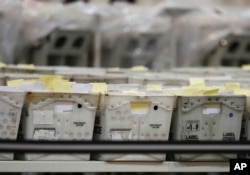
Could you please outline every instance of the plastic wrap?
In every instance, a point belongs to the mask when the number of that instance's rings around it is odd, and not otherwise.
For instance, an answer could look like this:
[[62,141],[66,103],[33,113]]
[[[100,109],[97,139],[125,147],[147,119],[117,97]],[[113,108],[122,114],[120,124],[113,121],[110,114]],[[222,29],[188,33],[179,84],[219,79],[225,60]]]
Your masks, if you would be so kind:
[[175,24],[177,26],[176,29],[178,29],[177,34],[177,45],[178,55],[177,53],[178,66],[198,66],[202,65],[203,60],[202,60],[205,55],[211,51],[218,44],[220,39],[230,34],[233,30],[229,16],[222,11],[218,11],[218,9],[208,9],[206,10],[202,10],[193,12],[178,19]]
[[97,25],[96,15],[97,17],[95,6],[90,7],[92,6],[85,4],[87,3],[79,2],[75,2],[77,3],[72,3],[64,6],[63,8],[58,11],[57,18],[58,24],[58,28],[72,30],[76,29],[80,29],[92,31],[95,31]]
[[185,0],[185,3],[183,3],[183,0],[166,0],[168,1],[163,1],[163,2],[154,6],[155,12],[159,14],[157,15],[171,15],[172,17],[176,17],[184,14],[187,12],[193,11],[201,9],[206,9],[214,7],[217,5],[216,0],[201,0],[203,1],[195,0]]
[[31,43],[50,34],[53,30],[57,28],[64,29],[78,29],[95,30],[97,24],[95,18],[98,9],[97,6],[92,5],[92,6],[82,2],[78,2],[67,4],[63,4],[59,1],[44,1],[28,0],[24,0],[23,4],[22,23],[22,34],[20,40],[24,43]]
[[[96,10],[92,8],[88,8],[88,4],[81,2],[77,2],[68,4],[64,4],[60,2],[46,2],[31,0],[26,0],[23,2],[22,25],[23,23],[17,51],[16,62],[19,63],[33,63],[43,65],[48,64],[44,55],[55,48],[49,46],[54,40],[60,42],[60,35],[65,35],[67,42],[72,42],[69,40],[77,36],[86,36],[84,42],[77,42],[80,43],[78,50],[83,49],[90,51],[92,51],[93,36],[93,32],[97,29],[98,21],[95,12]],[[85,58],[81,60],[88,60],[86,59],[88,53],[84,51],[80,55]],[[84,49],[87,47],[92,47],[89,49]],[[84,44],[89,43],[91,44]],[[36,61],[41,60],[43,61]]]
[[23,8],[22,17],[22,27],[21,32],[20,39],[19,39],[22,44],[29,44],[41,38],[46,36],[58,26],[59,22],[57,19],[57,15],[59,10],[63,8],[62,4],[58,2],[43,2],[32,0],[24,0],[22,4]]
[[0,50],[0,58],[2,62],[11,63],[13,62],[13,52],[15,48],[17,39],[19,32],[20,26],[20,22],[19,18],[21,13],[21,2],[16,0],[0,0]]
[[[156,68],[158,66],[165,67],[167,66],[165,60],[167,60],[169,50],[165,50],[169,44],[169,37],[168,33],[170,25],[169,17],[160,17],[156,15],[152,9],[148,6],[131,6],[133,5],[119,3],[114,5],[114,8],[120,11],[115,17],[113,16],[112,20],[103,20],[101,28],[103,36],[104,54],[102,57],[104,61],[104,66],[111,66],[130,67],[134,65],[145,65],[152,68]],[[160,62],[160,64],[155,64]]]

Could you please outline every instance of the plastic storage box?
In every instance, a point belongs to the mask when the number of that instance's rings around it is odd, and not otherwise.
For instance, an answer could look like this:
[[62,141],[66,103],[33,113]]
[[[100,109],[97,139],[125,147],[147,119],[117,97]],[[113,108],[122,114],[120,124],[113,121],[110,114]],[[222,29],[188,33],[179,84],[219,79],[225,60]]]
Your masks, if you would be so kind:
[[[173,108],[175,100],[175,96],[173,94],[172,96],[164,94],[144,93],[139,92],[135,94],[133,94],[126,92],[123,93],[119,92],[113,92],[102,96],[101,101],[101,111],[101,117],[97,119],[96,125],[99,129],[95,131],[95,139],[100,140],[125,141],[134,141],[138,140],[145,141],[158,141],[156,140],[166,141],[168,140]],[[146,154],[101,154],[95,157],[99,160],[112,161],[164,161],[166,157],[165,154]]]
[[[16,140],[18,132],[22,109],[25,98],[25,92],[17,90],[17,89],[9,87],[0,86],[0,99],[1,97],[0,104],[0,110],[1,114],[0,125],[0,139],[5,139]],[[0,160],[13,160],[14,154],[12,153],[0,153]]]
[[[94,94],[70,93],[63,93],[41,92],[33,92],[28,94],[28,97],[26,102],[27,116],[25,116],[24,125],[24,138],[30,140],[92,140],[93,136],[93,132],[96,112],[99,96],[98,94]],[[25,157],[26,160],[89,160],[91,155],[87,154],[26,154]]]
[[[239,141],[243,114],[245,106],[245,96],[227,95],[220,95],[216,96],[178,96],[178,107],[176,115],[173,118],[173,136],[174,140],[183,141],[226,141],[224,142],[233,141]],[[179,161],[224,161],[232,158],[236,158],[236,154],[194,154],[175,154],[175,159]]]

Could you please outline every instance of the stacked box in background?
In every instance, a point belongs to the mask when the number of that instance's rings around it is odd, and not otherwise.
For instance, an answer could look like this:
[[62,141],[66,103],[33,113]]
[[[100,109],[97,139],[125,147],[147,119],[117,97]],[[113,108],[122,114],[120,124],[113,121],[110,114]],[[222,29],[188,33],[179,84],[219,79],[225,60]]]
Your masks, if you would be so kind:
[[81,66],[86,66],[90,65],[89,55],[89,51],[94,47],[90,44],[92,44],[94,35],[89,32],[78,30],[57,30],[51,33],[50,40],[47,41],[47,42],[40,46],[42,48],[38,49],[30,48],[34,50],[32,50],[32,55],[30,55],[32,62],[33,63],[37,65],[49,65],[53,66],[58,65]]
[[240,32],[228,35],[221,39],[217,46],[216,47],[213,53],[206,58],[206,63],[204,63],[208,66],[212,65],[215,66],[241,66],[250,62],[249,57],[250,46],[249,43],[249,31],[245,31],[247,32]]

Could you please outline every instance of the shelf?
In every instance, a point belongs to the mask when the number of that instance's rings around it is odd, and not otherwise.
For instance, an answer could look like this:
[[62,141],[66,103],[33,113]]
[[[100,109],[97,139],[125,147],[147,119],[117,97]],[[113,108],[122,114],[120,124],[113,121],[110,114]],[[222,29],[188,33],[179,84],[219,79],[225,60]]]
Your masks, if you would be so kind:
[[91,161],[0,161],[0,172],[229,172],[229,162],[113,162]]

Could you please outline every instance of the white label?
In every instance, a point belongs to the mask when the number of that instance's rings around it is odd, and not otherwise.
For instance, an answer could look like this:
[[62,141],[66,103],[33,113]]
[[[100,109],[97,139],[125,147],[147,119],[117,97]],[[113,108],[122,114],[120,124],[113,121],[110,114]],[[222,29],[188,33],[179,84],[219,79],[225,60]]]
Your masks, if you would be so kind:
[[54,129],[48,130],[50,129],[45,130],[47,129],[38,129],[40,130],[35,130],[33,138],[36,140],[54,140],[56,139],[55,135],[55,131]]
[[32,84],[34,83],[30,82],[23,82],[19,83],[19,84],[18,88],[21,90],[31,90],[32,88]]
[[221,110],[220,104],[207,104],[203,105],[202,113],[206,115],[213,114],[219,114]]
[[20,90],[27,90],[25,91],[30,90],[42,90],[46,89],[44,87],[44,83],[38,82],[33,83],[35,82],[21,82],[18,87]]
[[112,131],[111,134],[111,139],[114,140],[118,141],[129,140],[131,139],[131,133],[130,135],[131,131],[129,130],[124,130],[126,131],[122,130],[117,130],[119,131]]
[[82,93],[87,92],[91,92],[92,88],[93,87],[89,84],[74,83],[72,83],[72,91],[75,92],[81,92]]
[[40,82],[36,82],[35,84],[34,82],[33,89],[36,90],[44,90],[45,89],[44,84],[45,83]]
[[74,107],[72,103],[56,103],[55,106],[55,112],[58,113],[66,113],[73,112],[73,107]]
[[53,111],[51,110],[34,110],[33,113],[33,124],[53,124]]

